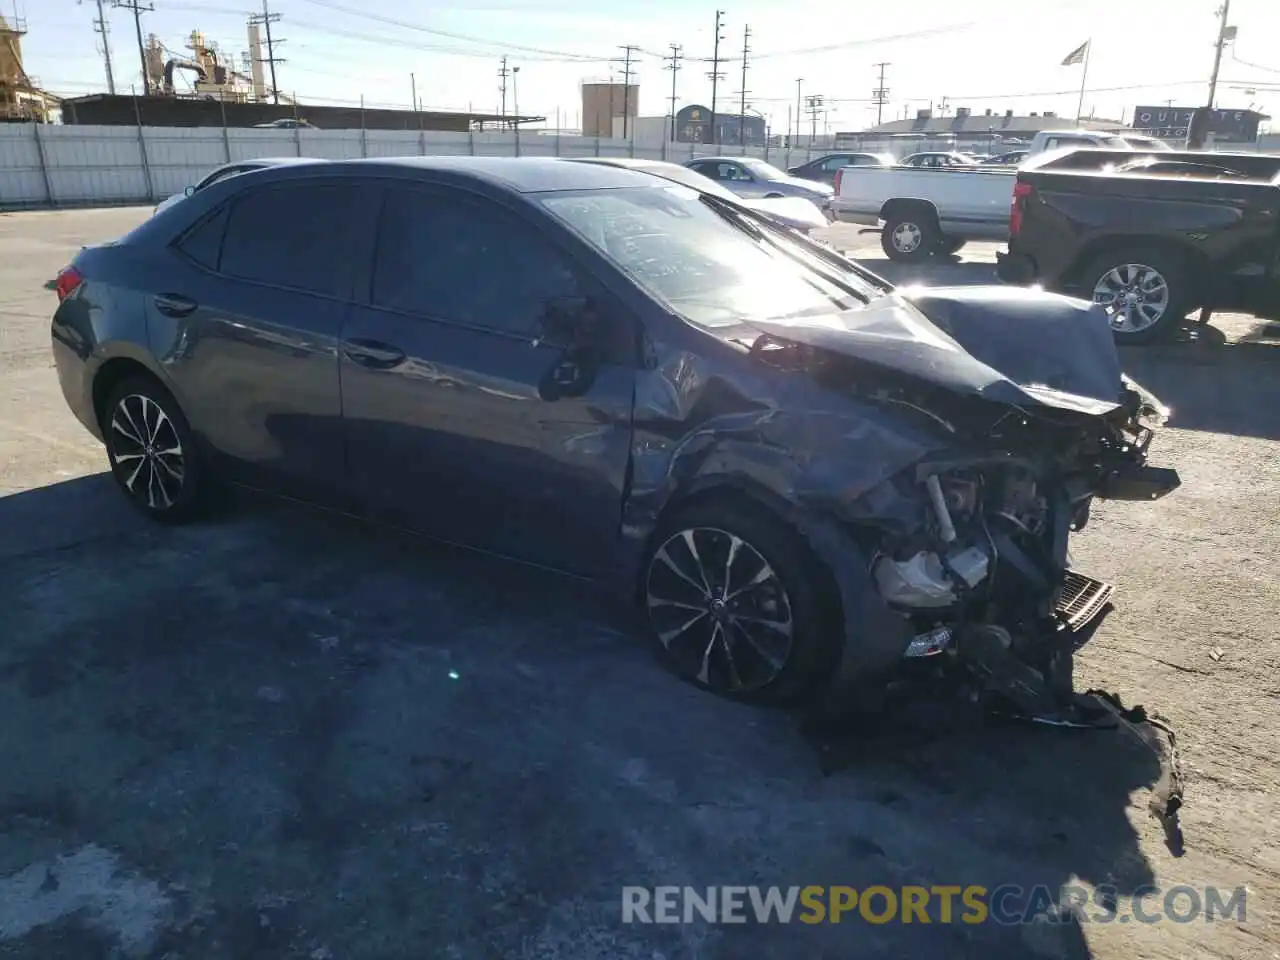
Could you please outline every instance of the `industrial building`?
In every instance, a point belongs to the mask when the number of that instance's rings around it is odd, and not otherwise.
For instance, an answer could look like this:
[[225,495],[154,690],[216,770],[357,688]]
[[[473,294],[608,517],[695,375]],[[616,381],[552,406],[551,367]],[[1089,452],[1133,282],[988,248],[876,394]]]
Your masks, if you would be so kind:
[[676,141],[688,143],[743,144],[750,146],[764,146],[768,135],[766,120],[762,116],[737,114],[718,111],[714,114],[714,132],[712,128],[713,116],[711,109],[701,105],[687,105],[676,113]]
[[24,69],[20,38],[26,34],[25,21],[15,17],[11,23],[0,14],[0,122],[52,122],[58,107],[58,98],[39,89]]
[[638,84],[623,84],[608,82],[583,82],[581,86],[582,115],[581,132],[584,137],[627,138],[631,136],[638,112],[640,88]]

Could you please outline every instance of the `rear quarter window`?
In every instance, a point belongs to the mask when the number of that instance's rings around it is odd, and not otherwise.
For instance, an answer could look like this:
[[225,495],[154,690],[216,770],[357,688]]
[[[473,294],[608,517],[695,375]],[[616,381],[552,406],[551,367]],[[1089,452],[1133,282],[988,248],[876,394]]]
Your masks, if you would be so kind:
[[358,187],[352,184],[291,183],[255,189],[238,195],[231,201],[218,269],[227,276],[341,298],[350,294],[352,264],[347,243],[356,224]]
[[213,271],[218,269],[219,259],[228,217],[228,207],[224,205],[216,211],[199,222],[180,239],[177,246],[182,253],[201,266]]

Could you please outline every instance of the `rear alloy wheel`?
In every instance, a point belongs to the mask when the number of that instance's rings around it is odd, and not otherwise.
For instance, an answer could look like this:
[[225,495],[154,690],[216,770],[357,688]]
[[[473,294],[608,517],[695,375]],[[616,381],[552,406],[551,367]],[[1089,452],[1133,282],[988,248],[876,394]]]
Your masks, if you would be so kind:
[[922,215],[907,214],[897,215],[886,221],[882,234],[882,249],[891,260],[903,262],[920,262],[932,256],[936,248],[938,240],[938,232],[935,225]]
[[163,388],[150,379],[138,378],[125,381],[113,390],[105,408],[103,430],[108,455],[113,476],[132,504],[151,519],[167,523],[179,523],[192,518],[204,504],[204,473],[197,458],[191,431],[177,404]]
[[789,700],[809,688],[825,655],[831,632],[822,630],[810,566],[796,535],[770,518],[730,508],[710,507],[692,512],[663,529],[648,562],[643,594],[652,634],[666,663],[681,677],[720,695],[760,702]]
[[1191,276],[1187,267],[1161,252],[1134,250],[1096,258],[1082,274],[1092,285],[1091,299],[1105,309],[1117,342],[1137,343],[1153,341],[1175,333],[1192,307]]

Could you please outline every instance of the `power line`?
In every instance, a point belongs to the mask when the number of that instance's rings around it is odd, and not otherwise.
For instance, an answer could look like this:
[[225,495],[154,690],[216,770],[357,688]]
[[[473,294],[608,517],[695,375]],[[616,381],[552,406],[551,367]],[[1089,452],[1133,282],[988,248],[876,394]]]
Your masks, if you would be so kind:
[[721,61],[719,52],[720,48],[720,43],[723,38],[722,29],[722,22],[725,11],[717,10],[715,16],[714,49],[712,63],[712,70],[706,75],[711,79],[712,87],[711,92],[710,123],[712,142],[718,145],[719,139],[717,124],[717,91],[718,81],[724,78],[724,74],[719,72],[719,68]]
[[270,13],[268,6],[268,0],[263,0],[263,14],[252,16],[247,20],[250,25],[261,25],[265,27],[265,33],[267,48],[267,58],[257,58],[257,62],[268,64],[270,70],[273,104],[279,104],[279,96],[276,72],[276,64],[287,62],[283,59],[275,57],[275,47],[285,41],[281,39],[274,39],[271,30],[271,24],[277,22],[281,19],[281,15],[277,13]]
[[882,122],[883,108],[888,102],[889,89],[885,85],[885,74],[887,67],[891,65],[888,61],[875,64],[879,71],[879,78],[877,86],[872,91],[873,102],[877,108],[877,118],[876,123],[878,127]]
[[350,15],[432,35],[488,46],[494,46],[519,51],[546,54],[573,60],[581,60],[589,62],[598,62],[609,58],[601,58],[580,54],[512,43],[504,40],[491,39],[431,28],[415,23],[347,7],[327,0],[304,0],[302,1]]
[[151,91],[151,84],[148,74],[145,50],[143,42],[141,23],[141,13],[146,12],[154,12],[154,7],[148,4],[144,6],[137,0],[113,0],[112,7],[130,10],[133,14],[135,25],[142,75],[142,82],[144,95],[149,95]]
[[672,75],[672,82],[670,99],[671,115],[671,141],[675,142],[677,134],[676,108],[677,98],[677,75],[681,67],[680,62],[682,58],[682,45],[670,43],[670,56],[662,58],[669,63],[663,68],[670,70]]
[[739,123],[739,146],[745,146],[746,140],[746,129],[745,118],[747,90],[746,78],[748,67],[748,59],[751,49],[749,44],[751,32],[749,25],[744,27],[743,53],[742,57]]

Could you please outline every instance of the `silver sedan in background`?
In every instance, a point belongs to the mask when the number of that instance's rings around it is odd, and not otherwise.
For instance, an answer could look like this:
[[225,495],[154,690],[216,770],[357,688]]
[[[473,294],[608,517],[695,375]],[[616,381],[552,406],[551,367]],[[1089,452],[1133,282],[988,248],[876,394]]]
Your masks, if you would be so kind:
[[705,157],[688,161],[685,166],[702,174],[740,197],[759,198],[801,197],[817,204],[830,219],[829,207],[834,191],[831,185],[792,176],[762,160],[749,157]]

